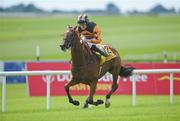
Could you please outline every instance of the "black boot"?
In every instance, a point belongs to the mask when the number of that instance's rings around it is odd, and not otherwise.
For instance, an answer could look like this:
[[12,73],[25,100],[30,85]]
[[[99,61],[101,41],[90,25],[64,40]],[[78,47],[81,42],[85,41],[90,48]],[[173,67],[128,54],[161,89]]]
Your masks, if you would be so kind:
[[92,45],[91,49],[99,53],[105,57],[107,57],[108,56],[106,52],[103,51],[95,45]]

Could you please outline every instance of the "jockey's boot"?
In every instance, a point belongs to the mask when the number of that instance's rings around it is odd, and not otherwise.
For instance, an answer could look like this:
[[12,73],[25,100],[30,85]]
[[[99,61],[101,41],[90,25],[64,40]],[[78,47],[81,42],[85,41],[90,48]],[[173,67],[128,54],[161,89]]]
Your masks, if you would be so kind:
[[108,55],[105,51],[101,50],[98,46],[94,45],[92,45],[91,49],[99,53],[105,57],[109,56]]

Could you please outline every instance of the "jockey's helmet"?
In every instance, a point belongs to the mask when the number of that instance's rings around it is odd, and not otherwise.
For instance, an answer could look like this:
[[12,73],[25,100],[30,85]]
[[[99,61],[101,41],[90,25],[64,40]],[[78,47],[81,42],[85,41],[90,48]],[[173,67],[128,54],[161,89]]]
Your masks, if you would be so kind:
[[88,21],[88,16],[86,14],[82,14],[78,16],[77,23],[80,24],[87,23]]

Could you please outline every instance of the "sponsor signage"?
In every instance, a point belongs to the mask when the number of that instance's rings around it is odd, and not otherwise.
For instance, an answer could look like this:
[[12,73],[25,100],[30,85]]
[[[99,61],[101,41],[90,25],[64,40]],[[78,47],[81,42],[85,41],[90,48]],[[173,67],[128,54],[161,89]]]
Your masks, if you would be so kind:
[[[137,82],[136,86],[137,88],[137,94],[169,94],[169,74],[137,74],[135,78]],[[31,63],[27,63],[27,69],[28,71],[37,70],[70,70],[70,64],[67,62],[29,62]],[[29,87],[29,91],[31,96],[45,96],[46,94],[46,76],[29,76],[28,79]],[[67,75],[63,74],[61,75],[53,75],[50,77],[51,81],[51,95],[66,95],[64,88],[64,85],[70,81],[71,79],[71,74]],[[130,65],[132,65],[138,69],[157,69],[162,68],[160,69],[167,68],[165,69],[172,68],[180,68],[180,63],[172,63],[168,64],[156,63],[134,63]],[[111,75],[109,74],[104,75],[99,81],[97,85],[96,94],[103,95],[107,94],[111,88],[111,87],[113,80]],[[116,94],[131,94],[132,92],[132,77],[128,78],[120,78],[118,79],[118,83],[119,87],[115,93]],[[74,95],[87,95],[89,92],[89,86],[83,84],[79,84],[72,87],[71,88],[71,93]],[[180,94],[180,74],[174,74],[174,94]]]

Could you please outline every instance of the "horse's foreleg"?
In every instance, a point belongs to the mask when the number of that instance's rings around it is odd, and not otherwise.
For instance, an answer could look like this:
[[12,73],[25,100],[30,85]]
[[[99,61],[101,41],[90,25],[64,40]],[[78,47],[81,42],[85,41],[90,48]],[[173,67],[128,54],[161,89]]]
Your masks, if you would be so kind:
[[88,106],[89,96],[84,103],[83,109],[84,108],[88,108]]
[[94,102],[93,99],[96,89],[97,83],[97,81],[93,81],[90,85],[90,92],[89,96],[86,100],[84,106],[84,108],[88,108],[88,104],[96,105],[96,106],[100,104],[103,104],[104,103],[103,100],[98,100]]
[[113,93],[117,90],[118,86],[117,82],[118,78],[118,73],[113,73],[113,82],[110,92],[106,95],[106,99],[105,106],[106,108],[110,107],[110,98]]
[[72,103],[74,105],[78,106],[80,104],[79,101],[73,100],[73,99],[70,93],[69,89],[70,87],[75,85],[79,83],[79,82],[72,80],[66,85],[64,86],[66,87],[64,87],[68,97],[70,103]]
[[90,87],[90,91],[89,95],[84,104],[83,108],[88,108],[88,104],[93,104],[93,97],[95,93],[97,82],[98,81],[94,81],[89,85]]
[[98,81],[93,81],[90,85],[90,91],[88,99],[88,103],[90,104],[93,104],[93,98],[96,90],[97,82]]

